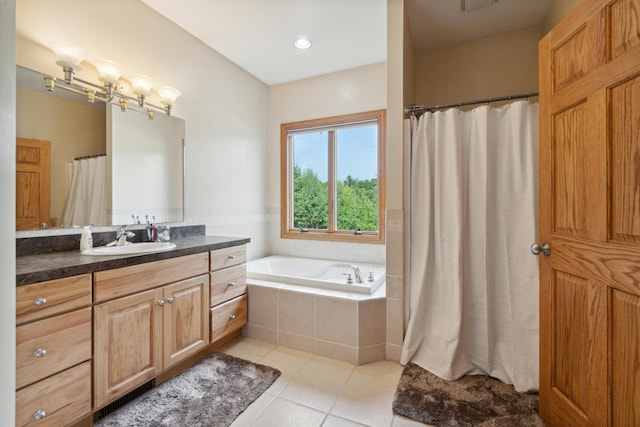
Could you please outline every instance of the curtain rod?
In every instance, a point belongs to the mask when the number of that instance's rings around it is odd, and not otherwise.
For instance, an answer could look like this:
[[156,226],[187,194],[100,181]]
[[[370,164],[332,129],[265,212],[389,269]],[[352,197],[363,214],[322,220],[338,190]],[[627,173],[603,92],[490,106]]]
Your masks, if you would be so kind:
[[470,101],[439,105],[427,106],[412,105],[405,110],[405,113],[412,114],[417,114],[419,115],[425,112],[430,112],[436,110],[465,106],[489,103],[503,101],[507,101],[538,96],[538,92],[532,92],[528,93],[483,99]]
[[107,155],[105,154],[94,154],[96,155],[91,155],[76,157],[74,157],[74,160],[80,160],[94,158],[105,156]]

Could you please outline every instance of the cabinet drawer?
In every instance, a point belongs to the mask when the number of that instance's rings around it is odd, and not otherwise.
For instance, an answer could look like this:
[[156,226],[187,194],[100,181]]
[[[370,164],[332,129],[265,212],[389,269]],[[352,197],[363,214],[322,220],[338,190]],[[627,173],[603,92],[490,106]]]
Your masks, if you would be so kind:
[[240,265],[228,268],[210,273],[211,277],[210,294],[210,306],[214,306],[243,294],[246,293],[246,267],[245,263]]
[[211,251],[210,252],[210,270],[213,271],[246,263],[246,245],[242,245]]
[[243,327],[247,322],[247,297],[246,294],[212,308],[211,311],[211,342],[214,342]]
[[208,272],[208,254],[204,252],[195,254],[119,268],[94,273],[94,302],[98,303],[150,289],[174,282],[204,274]]
[[61,371],[91,358],[92,350],[91,338],[92,332],[92,322],[91,307],[83,309],[16,327],[16,387],[19,388]]
[[91,274],[85,274],[16,287],[16,323],[20,324],[80,308],[91,305]]
[[[91,412],[91,362],[86,362],[16,392],[16,426],[59,426],[68,425]],[[39,415],[44,415],[41,419],[37,419]]]

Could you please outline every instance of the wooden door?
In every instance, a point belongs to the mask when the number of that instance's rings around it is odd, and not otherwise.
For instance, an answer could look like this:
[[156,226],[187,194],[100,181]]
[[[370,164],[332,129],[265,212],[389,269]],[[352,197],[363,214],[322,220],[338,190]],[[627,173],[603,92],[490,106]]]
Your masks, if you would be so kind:
[[16,229],[21,230],[40,228],[44,224],[48,224],[50,220],[50,167],[51,145],[50,141],[21,138],[17,138],[16,149]]
[[209,341],[209,278],[208,274],[165,286],[163,290],[164,302],[163,315],[164,334],[163,338],[164,356],[164,369],[169,367],[185,359],[205,347]]
[[550,255],[540,257],[540,414],[549,426],[640,426],[640,0],[582,0],[573,13],[552,30],[540,43],[540,241],[550,245]]
[[99,408],[120,396],[155,377],[162,369],[162,306],[157,303],[162,300],[162,289],[153,289],[94,306],[94,408]]

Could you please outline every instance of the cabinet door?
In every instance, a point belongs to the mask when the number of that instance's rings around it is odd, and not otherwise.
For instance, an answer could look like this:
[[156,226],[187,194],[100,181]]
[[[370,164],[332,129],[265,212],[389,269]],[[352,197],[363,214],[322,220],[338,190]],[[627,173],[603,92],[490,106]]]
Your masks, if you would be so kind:
[[209,275],[205,275],[168,285],[163,288],[164,303],[163,310],[164,337],[164,365],[165,369],[181,361],[205,347],[208,343],[209,337],[208,321],[209,287]]
[[100,407],[153,378],[162,370],[162,305],[162,289],[155,289],[94,306],[94,390],[95,408]]

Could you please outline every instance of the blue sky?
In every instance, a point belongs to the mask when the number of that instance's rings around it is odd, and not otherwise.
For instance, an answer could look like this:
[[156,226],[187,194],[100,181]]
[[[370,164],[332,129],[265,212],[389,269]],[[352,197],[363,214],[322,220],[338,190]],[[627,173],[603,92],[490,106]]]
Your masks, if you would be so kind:
[[[338,161],[337,165],[338,171],[338,178],[341,182],[349,175],[358,179],[372,179],[377,177],[377,125],[371,125],[364,127],[351,128],[340,130],[338,134]],[[311,133],[295,136],[294,161],[302,170],[310,168],[317,172],[320,181],[327,181],[327,166],[328,162],[327,145],[327,131],[319,131],[315,133]]]

